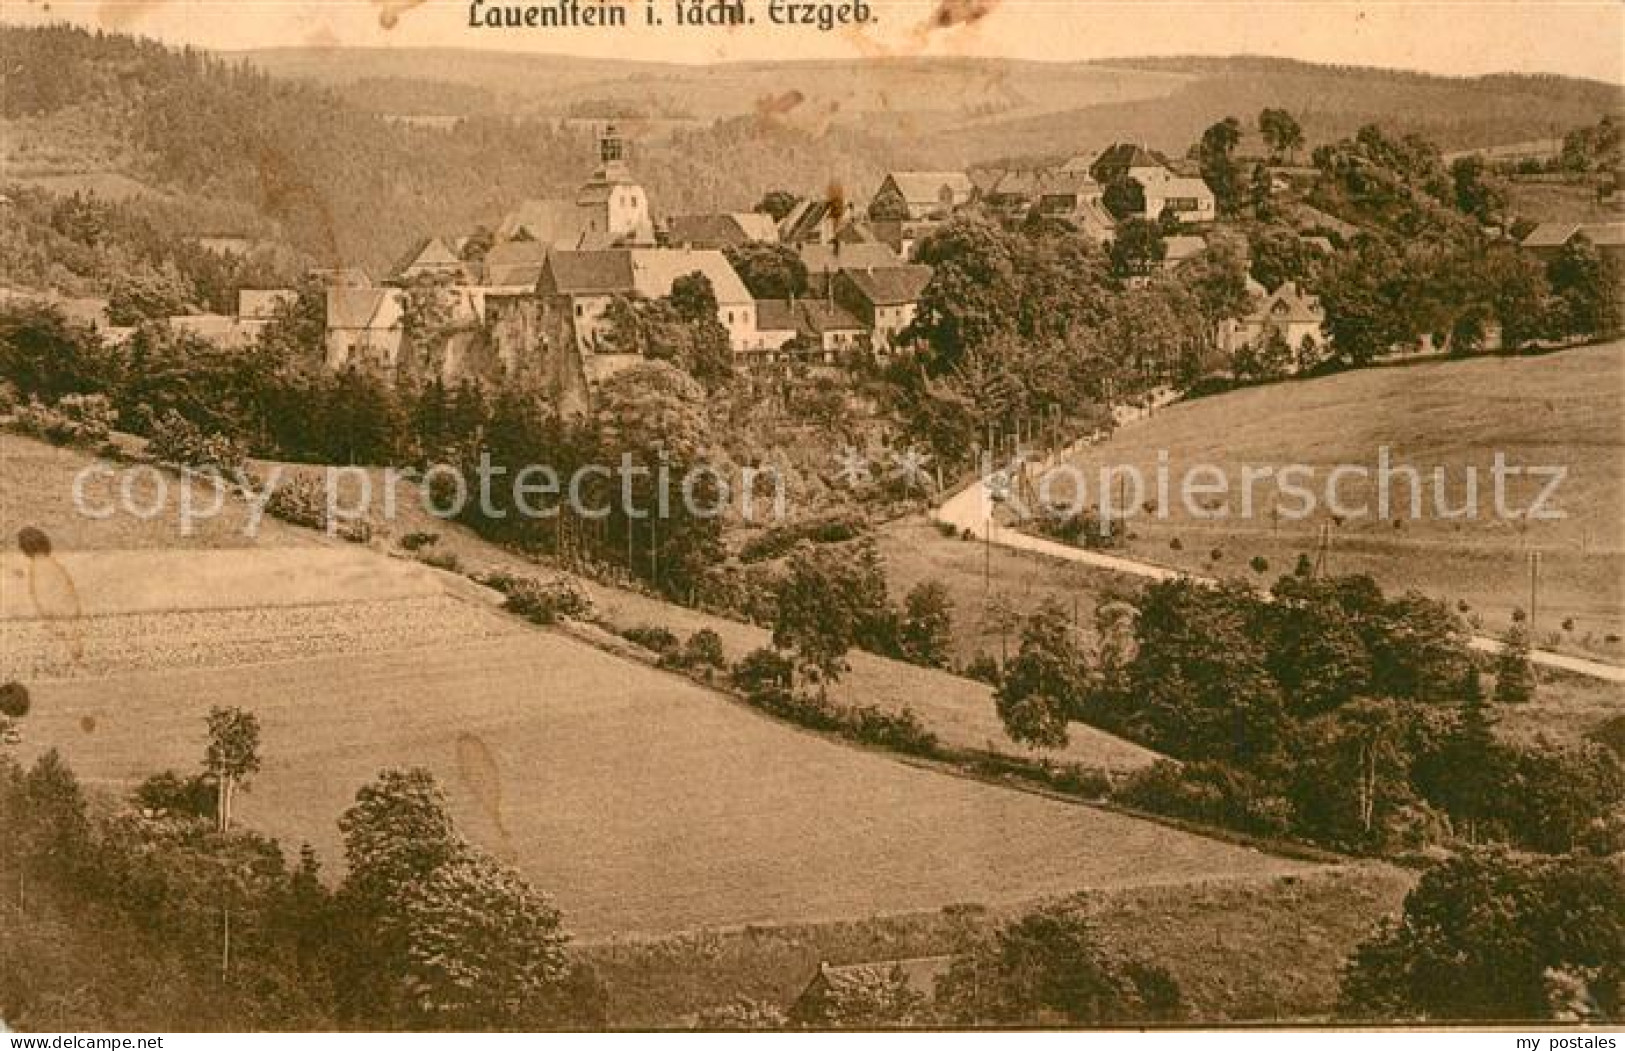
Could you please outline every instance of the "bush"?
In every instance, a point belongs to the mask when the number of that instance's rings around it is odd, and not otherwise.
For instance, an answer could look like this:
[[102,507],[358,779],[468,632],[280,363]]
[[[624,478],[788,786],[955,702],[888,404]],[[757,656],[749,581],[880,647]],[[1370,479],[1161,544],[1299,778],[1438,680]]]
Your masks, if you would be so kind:
[[108,439],[117,420],[117,414],[108,398],[102,395],[68,394],[49,407],[33,398],[15,413],[14,425],[19,432],[35,436],[59,446],[74,445],[94,448]]
[[416,555],[417,560],[434,568],[453,573],[460,573],[462,569],[462,562],[456,553],[451,551],[421,550]]
[[1270,569],[1270,564],[1268,560],[1262,556],[1256,556],[1251,559],[1249,564],[1253,571],[1259,575],[1263,575],[1268,573]]
[[184,778],[170,770],[149,777],[138,786],[133,795],[134,801],[140,809],[176,816],[211,818],[215,816],[218,797],[217,786],[202,774]]
[[266,512],[279,519],[295,525],[324,531],[327,527],[327,500],[324,488],[312,475],[298,474],[286,479],[274,487],[265,505]]
[[731,675],[733,685],[754,702],[754,696],[771,691],[789,691],[794,683],[794,664],[790,657],[776,650],[764,647],[753,651],[735,665]]
[[1002,669],[997,659],[986,653],[979,653],[964,667],[964,676],[997,688],[1002,682]]
[[843,543],[859,538],[866,525],[860,516],[848,514],[830,516],[773,528],[747,542],[740,550],[740,560],[747,564],[774,560],[788,554],[803,541],[821,544]]
[[690,636],[682,651],[682,660],[685,667],[698,670],[724,670],[727,666],[723,644],[719,635],[711,629],[701,629]]
[[898,714],[872,706],[862,706],[844,711],[836,709],[834,714],[840,729],[862,742],[898,751],[929,757],[937,752],[939,742],[935,735],[925,728],[912,709],[906,707]]
[[561,577],[545,581],[533,578],[520,577],[509,579],[503,590],[506,596],[505,608],[539,625],[552,625],[564,619],[581,619],[591,613],[591,601],[573,582]]
[[416,552],[435,545],[439,542],[440,536],[436,533],[419,531],[406,534],[399,541],[401,547],[408,552]]
[[637,626],[621,631],[621,637],[656,654],[663,656],[676,653],[682,646],[676,634],[665,628],[656,626]]
[[1257,834],[1279,835],[1289,830],[1288,808],[1284,799],[1269,795],[1261,780],[1221,762],[1195,762],[1182,765],[1164,760],[1129,777],[1112,797],[1124,805],[1157,814]]
[[147,451],[156,462],[175,467],[212,471],[229,478],[240,477],[246,467],[247,449],[241,441],[220,433],[204,433],[190,421],[171,409],[152,426]]

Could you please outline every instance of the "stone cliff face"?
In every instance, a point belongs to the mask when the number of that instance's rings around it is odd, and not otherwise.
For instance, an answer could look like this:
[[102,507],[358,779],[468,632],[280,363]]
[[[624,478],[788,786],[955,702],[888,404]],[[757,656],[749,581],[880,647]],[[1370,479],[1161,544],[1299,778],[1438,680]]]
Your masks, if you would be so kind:
[[550,301],[532,294],[488,298],[487,323],[495,356],[503,376],[528,378],[544,391],[561,416],[583,416],[590,410],[590,394],[586,366],[579,348],[567,300]]

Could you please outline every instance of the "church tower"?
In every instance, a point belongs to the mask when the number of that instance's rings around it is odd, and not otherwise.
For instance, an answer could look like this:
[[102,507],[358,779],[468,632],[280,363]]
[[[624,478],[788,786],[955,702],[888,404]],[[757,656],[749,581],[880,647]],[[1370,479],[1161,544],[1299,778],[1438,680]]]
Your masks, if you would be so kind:
[[593,176],[581,189],[577,203],[585,212],[587,219],[586,241],[593,247],[608,247],[619,244],[643,245],[653,243],[653,230],[646,192],[633,178],[627,165],[627,142],[614,124],[609,124],[600,133],[598,143],[599,165]]

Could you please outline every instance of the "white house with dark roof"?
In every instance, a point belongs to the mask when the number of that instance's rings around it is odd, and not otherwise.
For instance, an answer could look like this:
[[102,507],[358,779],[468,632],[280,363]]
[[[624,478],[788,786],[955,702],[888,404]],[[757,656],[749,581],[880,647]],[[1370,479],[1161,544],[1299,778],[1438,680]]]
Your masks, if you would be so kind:
[[886,353],[900,349],[900,336],[915,320],[920,299],[932,276],[932,268],[922,265],[901,265],[883,268],[842,270],[835,278],[834,297],[870,330],[872,345],[877,353]]
[[1296,281],[1288,281],[1259,299],[1256,307],[1246,316],[1221,323],[1218,333],[1218,348],[1231,356],[1245,347],[1261,345],[1273,333],[1278,333],[1298,359],[1318,360],[1322,356],[1328,341],[1323,326],[1327,315],[1318,297],[1306,291]]
[[975,184],[967,173],[962,172],[895,172],[888,174],[873,197],[870,208],[871,214],[886,216],[892,212],[911,221],[942,221],[974,200],[976,193]]
[[755,301],[721,252],[677,249],[611,249],[595,251],[551,251],[537,286],[538,295],[555,309],[566,311],[580,349],[587,352],[600,346],[606,333],[605,314],[616,296],[636,296],[652,299],[668,296],[677,279],[699,272],[709,279],[717,300],[718,321],[728,330],[731,347],[738,353],[766,349],[757,325]]
[[399,368],[404,344],[403,312],[404,292],[393,288],[352,288],[335,287],[327,289],[325,363],[330,370],[338,371],[353,367],[392,374]]

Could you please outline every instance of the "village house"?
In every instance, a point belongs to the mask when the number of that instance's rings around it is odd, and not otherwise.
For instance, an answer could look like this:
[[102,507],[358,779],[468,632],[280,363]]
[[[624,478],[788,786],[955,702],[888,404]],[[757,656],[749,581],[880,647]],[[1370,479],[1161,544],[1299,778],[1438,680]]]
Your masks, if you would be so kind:
[[548,245],[532,240],[517,240],[493,244],[481,262],[480,269],[483,285],[490,289],[523,289],[533,292],[538,282],[549,252]]
[[1164,238],[1165,253],[1163,260],[1164,269],[1173,270],[1198,257],[1207,249],[1207,241],[1202,237],[1194,235],[1175,235]]
[[1036,216],[1067,224],[1094,243],[1102,243],[1112,237],[1115,223],[1103,203],[1104,189],[1087,171],[1074,168],[1067,170],[1017,170],[983,174],[979,202],[989,214],[1006,222],[1020,222]]
[[718,303],[717,320],[728,330],[730,345],[736,353],[766,349],[757,325],[755,302],[721,252],[674,249],[614,249],[597,251],[555,251],[550,254],[536,289],[545,309],[567,318],[578,348],[584,353],[598,351],[607,333],[606,311],[616,296],[656,299],[669,295],[676,279],[699,272],[709,279]]
[[[1258,305],[1242,318],[1228,320],[1220,324],[1217,341],[1219,349],[1232,357],[1243,348],[1261,346],[1273,332],[1279,334],[1298,362],[1319,360],[1328,345],[1323,326],[1327,315],[1318,297],[1307,292],[1296,281],[1286,281],[1275,290],[1258,297]],[[1257,292],[1263,290],[1254,282],[1250,282],[1250,288]]]
[[771,216],[761,213],[718,213],[693,215],[671,216],[666,222],[661,241],[667,247],[709,250],[720,250],[752,243],[776,243],[779,239],[778,227]]
[[832,277],[844,269],[885,269],[902,265],[902,260],[887,244],[876,242],[837,242],[830,244],[811,244],[802,246],[798,253],[808,273],[808,288],[810,295],[823,298],[830,293]]
[[1141,195],[1139,207],[1133,214],[1138,217],[1157,221],[1166,213],[1184,223],[1210,223],[1217,219],[1216,195],[1200,176],[1174,171],[1165,158],[1141,145],[1129,143],[1116,143],[1104,150],[1091,167],[1092,177],[1103,186],[1126,179],[1139,188]]
[[915,223],[942,222],[975,199],[975,186],[968,174],[961,172],[895,172],[887,175],[870,202],[869,213],[872,218],[902,220]]
[[403,315],[404,292],[393,288],[328,288],[326,299],[326,330],[325,363],[328,370],[339,371],[352,367],[392,375],[399,369],[404,343]]
[[1593,244],[1601,255],[1610,256],[1620,263],[1625,263],[1625,222],[1597,223],[1571,223],[1547,222],[1539,225],[1520,242],[1523,248],[1544,261],[1555,259],[1566,247],[1582,236]]
[[1201,177],[1178,175],[1168,172],[1129,177],[1143,190],[1144,204],[1142,214],[1145,218],[1159,220],[1167,213],[1183,224],[1212,223],[1217,217],[1216,195]]
[[836,365],[848,354],[867,346],[869,331],[866,325],[837,304],[823,299],[789,299],[757,301],[757,322],[762,338],[763,348],[750,354],[751,364],[783,360],[793,357],[799,360]]
[[876,353],[884,355],[902,349],[900,337],[912,324],[917,314],[919,301],[932,276],[932,268],[922,265],[902,265],[889,267],[842,270],[835,276],[834,298],[869,330],[871,344]]
[[437,237],[419,238],[389,271],[389,282],[399,284],[407,284],[424,280],[454,282],[467,281],[471,276],[465,263],[444,239]]
[[1131,179],[1137,182],[1164,177],[1172,174],[1169,170],[1165,158],[1141,145],[1132,143],[1114,143],[1103,151],[1089,167],[1089,172],[1096,182],[1104,186],[1120,179]]

